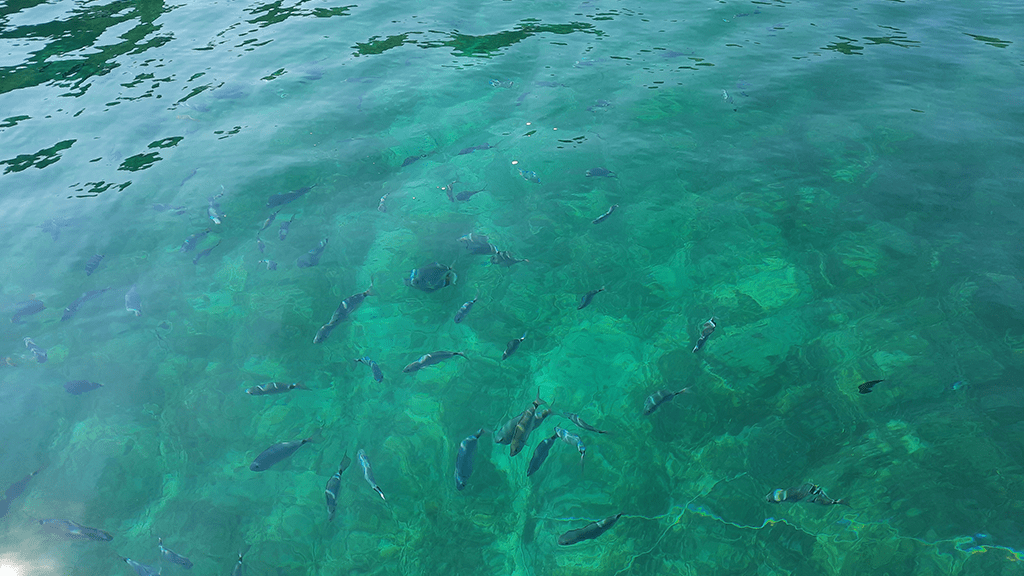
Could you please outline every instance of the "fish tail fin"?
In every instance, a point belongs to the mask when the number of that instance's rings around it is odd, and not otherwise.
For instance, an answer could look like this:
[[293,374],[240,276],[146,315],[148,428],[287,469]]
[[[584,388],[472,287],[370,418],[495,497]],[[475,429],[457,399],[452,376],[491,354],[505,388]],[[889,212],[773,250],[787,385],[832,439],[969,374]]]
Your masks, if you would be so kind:
[[300,381],[294,383],[294,387],[298,389],[309,391],[311,390],[304,382]]
[[323,429],[321,427],[308,437],[301,442],[306,443],[313,443],[317,442],[322,439],[322,433]]

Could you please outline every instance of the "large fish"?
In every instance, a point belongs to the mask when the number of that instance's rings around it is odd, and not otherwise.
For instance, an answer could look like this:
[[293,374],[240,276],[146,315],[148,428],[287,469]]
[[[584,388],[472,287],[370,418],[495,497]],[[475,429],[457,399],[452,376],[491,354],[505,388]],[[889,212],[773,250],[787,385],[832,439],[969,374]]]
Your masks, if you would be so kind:
[[338,470],[328,481],[325,490],[326,505],[329,514],[328,521],[332,521],[336,511],[338,489],[340,485],[341,474],[347,469],[351,461],[349,457],[345,454],[339,466]]
[[300,188],[287,193],[275,194],[270,196],[266,205],[267,208],[272,208],[290,203],[308,193],[316,184]]
[[360,449],[357,453],[357,458],[359,461],[364,473],[364,478],[374,491],[378,493],[383,500],[386,500],[384,494],[375,481],[373,473],[372,467],[364,450]]
[[643,415],[650,415],[662,404],[673,399],[677,395],[687,392],[689,388],[684,388],[678,391],[664,390],[656,391],[646,398],[643,411]]
[[349,318],[362,304],[366,297],[372,295],[372,277],[371,279],[371,286],[363,292],[351,295],[343,300],[336,309],[329,321],[320,328],[314,336],[313,343],[316,344],[323,342],[338,325]]
[[436,262],[412,269],[409,275],[405,280],[405,285],[427,292],[432,292],[455,283],[457,279],[457,275],[450,266],[443,265]]
[[47,531],[66,539],[73,540],[111,541],[113,536],[102,530],[83,526],[73,521],[60,519],[42,519],[37,522]]
[[479,438],[485,431],[481,428],[474,434],[465,438],[460,444],[458,450],[456,458],[454,475],[456,488],[460,491],[464,489],[469,477],[472,475],[474,467],[474,459]]
[[537,424],[535,420],[535,414],[538,407],[545,402],[539,396],[539,387],[538,394],[532,406],[525,410],[517,423],[510,442],[510,455],[515,456],[522,450],[528,437]]
[[285,393],[295,389],[299,389],[308,390],[308,387],[299,382],[292,383],[276,382],[269,383],[247,388],[245,391],[248,395],[257,396],[279,394]]
[[301,256],[297,259],[296,263],[299,268],[315,267],[319,262],[322,254],[328,243],[329,238],[324,238],[318,245],[318,246],[311,249],[305,254]]
[[553,444],[558,437],[558,434],[554,434],[550,437],[546,438],[539,443],[536,447],[529,463],[527,471],[527,476],[531,476],[533,473],[537,472],[546,459]]
[[[506,445],[511,443],[517,425],[525,413],[524,411],[507,421],[503,426],[493,433],[494,443]],[[549,415],[555,414],[549,409],[545,409],[534,413],[532,429],[537,429]]]
[[141,306],[141,297],[138,292],[135,284],[134,283],[125,296],[125,305],[126,311],[134,313],[137,317],[142,315]]
[[466,358],[465,354],[461,352],[445,351],[436,351],[422,355],[419,359],[407,365],[402,372],[409,373],[414,372],[426,367],[434,365],[455,356],[461,356]]
[[161,558],[166,561],[181,566],[185,569],[190,569],[193,567],[193,563],[187,558],[163,546],[162,542],[162,538],[158,538],[158,547],[161,554]]
[[34,299],[26,301],[17,304],[17,309],[11,318],[11,322],[15,324],[23,324],[22,317],[38,313],[46,308],[44,304],[40,301]]
[[65,390],[70,394],[75,395],[80,395],[85,393],[102,387],[102,384],[85,380],[73,380],[65,383],[64,386]]
[[470,233],[459,238],[458,241],[463,243],[468,251],[473,254],[489,255],[494,254],[499,250],[489,242],[489,238],[485,235],[473,233]]
[[43,469],[41,468],[23,477],[24,478],[10,485],[6,490],[3,498],[0,502],[0,518],[6,516],[14,500],[23,493],[31,479]]
[[255,471],[265,471],[274,465],[291,456],[302,446],[307,443],[312,441],[320,433],[318,432],[307,438],[300,441],[280,442],[269,447],[257,456],[250,466],[250,470]]
[[619,513],[615,515],[589,524],[579,529],[571,530],[559,536],[558,541],[558,545],[570,545],[596,538],[611,528],[624,513]]

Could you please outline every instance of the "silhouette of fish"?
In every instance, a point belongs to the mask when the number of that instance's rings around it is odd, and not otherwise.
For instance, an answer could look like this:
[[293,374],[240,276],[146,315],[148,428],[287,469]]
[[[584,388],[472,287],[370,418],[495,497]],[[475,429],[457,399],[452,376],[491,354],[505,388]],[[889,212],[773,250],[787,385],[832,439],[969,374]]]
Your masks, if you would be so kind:
[[586,170],[585,177],[616,177],[615,173],[605,168],[601,167],[597,167]]
[[86,264],[85,269],[87,276],[90,276],[97,268],[104,257],[101,253],[93,256],[88,260]]
[[457,276],[451,267],[434,262],[433,263],[417,268],[411,270],[410,274],[405,280],[406,285],[426,292],[432,292],[455,283]]
[[311,249],[305,254],[299,257],[296,262],[299,268],[305,268],[317,266],[322,254],[325,249],[329,239],[325,237],[318,245],[318,246]]
[[85,380],[73,380],[65,383],[64,386],[65,390],[70,394],[75,395],[79,395],[102,387],[102,384]]
[[861,394],[867,394],[871,392],[873,387],[877,384],[885,380],[873,380],[871,381],[865,382],[859,385],[858,389]]
[[490,243],[488,237],[482,234],[470,233],[459,238],[458,241],[463,242],[466,248],[470,253],[475,254],[489,255],[497,253],[497,248]]
[[308,193],[315,185],[300,188],[291,192],[273,195],[269,197],[266,207],[271,208],[284,205],[294,201],[295,200]]

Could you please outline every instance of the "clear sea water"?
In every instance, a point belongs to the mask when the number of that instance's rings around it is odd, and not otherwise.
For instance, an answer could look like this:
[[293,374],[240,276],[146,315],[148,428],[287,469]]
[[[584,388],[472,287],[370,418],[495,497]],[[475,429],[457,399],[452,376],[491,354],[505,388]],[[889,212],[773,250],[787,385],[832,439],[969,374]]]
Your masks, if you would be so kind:
[[[160,557],[156,539],[195,562],[195,574],[230,574],[239,560],[254,575],[398,574],[405,575],[1009,575],[1024,567],[1024,88],[1024,7],[1018,2],[626,1],[341,2],[306,0],[192,2],[7,0],[0,5],[0,308],[8,318],[33,299],[47,308],[0,328],[0,490],[40,470],[9,497],[0,526],[0,575],[131,574],[119,555],[173,574],[183,570]],[[552,411],[577,413],[609,434],[581,431],[560,416],[549,417],[516,458],[484,433],[466,490],[456,491],[452,472],[459,443],[482,427],[492,430],[530,406],[538,394]],[[341,459],[365,449],[386,502],[370,489],[357,462],[341,476],[336,517],[328,523],[323,489]],[[576,447],[558,442],[540,471],[527,478],[526,462],[556,423],[580,434],[587,448],[582,471]],[[431,294],[404,285],[411,270],[435,262],[453,266],[458,281]],[[66,541],[44,532],[38,521],[54,517],[110,532],[113,541]],[[765,494],[807,482],[850,504],[768,503]],[[504,268],[466,251],[456,238],[478,232],[523,262]],[[371,287],[373,294],[320,345],[311,340],[344,298]],[[268,445],[310,437],[319,437],[267,472],[248,466]],[[559,547],[558,535],[621,512],[620,521],[595,540]],[[467,355],[409,374],[402,367],[434,349]],[[309,387],[274,396],[249,396],[244,389],[277,380]],[[656,390],[689,390],[644,417],[644,399]],[[328,238],[318,266],[299,268],[296,260]],[[309,193],[271,210],[269,198],[308,186]],[[103,289],[66,321],[63,310],[84,293]],[[699,352],[692,351],[705,319],[718,325]],[[103,386],[75,396],[63,387],[73,379]],[[451,320],[460,304],[480,296],[464,323]],[[125,310],[124,296],[135,285],[142,315]],[[375,383],[361,356],[379,362],[386,380]],[[527,332],[519,351],[502,362],[506,342]],[[48,362],[37,363],[24,338],[47,350]],[[590,306],[576,310],[582,294],[603,287]],[[449,202],[452,193],[483,189],[467,201]],[[90,276],[85,265],[97,253],[105,256]],[[868,394],[857,386],[881,379]]]

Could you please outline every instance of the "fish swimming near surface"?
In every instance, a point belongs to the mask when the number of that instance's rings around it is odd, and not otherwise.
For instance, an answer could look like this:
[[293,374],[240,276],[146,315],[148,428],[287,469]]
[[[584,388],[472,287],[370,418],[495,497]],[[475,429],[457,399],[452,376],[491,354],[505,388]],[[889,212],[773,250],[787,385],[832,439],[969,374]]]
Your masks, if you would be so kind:
[[485,431],[481,428],[476,433],[465,438],[460,444],[457,452],[454,473],[455,483],[456,489],[460,491],[464,489],[469,478],[473,472],[475,455],[479,438]]
[[47,350],[40,347],[29,337],[24,337],[24,343],[27,349],[31,351],[35,359],[39,363],[44,363],[48,360]]
[[460,150],[457,155],[462,155],[471,153],[478,150],[486,150],[494,147],[486,143],[481,145],[473,146]]
[[295,215],[293,214],[289,220],[280,224],[279,231],[279,240],[284,241],[289,233],[291,224],[294,219]]
[[871,392],[873,387],[877,384],[882,382],[885,380],[873,380],[862,383],[858,387],[859,393],[863,394],[867,394]]
[[562,415],[575,424],[581,429],[601,434],[605,434],[608,432],[599,429],[583,421],[577,413],[567,413]]
[[373,360],[365,356],[357,359],[353,361],[365,364],[371,369],[373,379],[379,383],[384,381],[384,375],[378,364]]
[[221,241],[218,241],[215,245],[201,251],[193,258],[193,264],[196,265],[198,261],[207,256],[211,253],[213,249],[220,245]]
[[460,201],[467,201],[471,199],[474,195],[479,193],[485,190],[483,187],[482,189],[470,191],[464,191],[459,193],[455,195],[455,200]]
[[357,457],[363,469],[364,474],[364,478],[374,491],[378,493],[383,500],[386,500],[385,495],[377,484],[374,477],[372,467],[364,450],[360,449],[357,453]]
[[426,156],[426,154],[422,154],[418,155],[412,155],[405,158],[401,166],[402,167],[406,167]]
[[434,262],[433,263],[417,268],[412,269],[409,275],[405,280],[405,285],[427,292],[433,292],[441,288],[446,287],[455,283],[457,279],[457,275],[451,267]]
[[278,262],[267,259],[259,260],[257,264],[265,264],[268,270],[276,270],[278,267]]
[[[502,426],[493,433],[494,442],[498,444],[509,445],[515,432],[517,426],[526,411],[525,410],[509,420]],[[533,419],[532,429],[538,428],[548,416],[554,414],[549,408],[544,410],[535,412]]]
[[558,545],[570,545],[596,538],[612,527],[623,514],[622,512],[615,515],[589,524],[579,529],[571,530],[559,536],[558,541]]
[[259,236],[257,236],[257,248],[260,253],[265,253],[266,246],[265,244]]
[[466,354],[461,352],[449,351],[436,351],[422,355],[419,359],[407,365],[403,370],[404,374],[414,372],[426,367],[434,365],[451,358],[455,356],[461,356],[466,359]]
[[280,211],[280,209],[271,214],[264,222],[257,234],[258,235],[268,228],[275,220],[277,216]]
[[246,566],[243,562],[244,555],[250,547],[250,545],[246,545],[238,554],[238,558],[236,563],[232,571],[231,576],[245,576],[247,572]]
[[586,448],[579,436],[571,433],[567,430],[558,426],[555,426],[554,433],[560,438],[569,445],[574,446],[581,455],[581,472],[583,468]]
[[79,540],[110,541],[114,538],[112,535],[102,530],[84,526],[70,520],[58,519],[42,519],[37,522],[48,532],[69,540]]
[[121,557],[121,559],[131,567],[135,571],[138,576],[160,576],[160,570],[153,567],[135,561],[126,557]]
[[524,341],[527,334],[525,331],[522,336],[518,338],[509,341],[502,355],[502,361],[508,358],[516,352],[523,341]]
[[689,388],[684,388],[678,391],[660,390],[655,392],[646,398],[643,411],[643,415],[650,415],[662,404],[671,400],[677,395],[688,392]]
[[195,248],[201,240],[211,232],[212,228],[208,228],[205,230],[191,235],[184,241],[179,249],[181,253],[189,252]]
[[619,206],[616,204],[614,204],[604,213],[596,218],[591,222],[594,224],[598,224],[602,222],[608,218]]
[[110,288],[102,288],[104,289],[94,290],[84,293],[77,299],[66,307],[60,321],[62,322],[70,320],[77,312],[80,306],[84,303],[106,292]]
[[377,209],[380,213],[386,213],[387,211],[386,200],[390,193],[386,193],[381,196]]
[[445,191],[446,195],[450,202],[454,202],[455,200],[453,193],[454,184],[458,182],[457,180],[450,183],[443,187],[444,192]]
[[264,471],[270,468],[276,464],[290,457],[303,445],[314,440],[318,436],[319,431],[309,437],[300,441],[280,442],[269,447],[257,456],[250,466],[250,470],[255,471]]
[[605,168],[601,167],[597,167],[586,170],[585,177],[616,177],[615,173]]
[[40,472],[44,468],[39,469],[27,475],[18,481],[11,484],[5,491],[3,499],[0,499],[0,518],[6,516],[14,500],[23,493],[31,479]]
[[141,316],[142,315],[141,306],[141,297],[138,292],[135,284],[134,283],[125,295],[125,305],[126,311],[134,313],[136,317]]
[[305,254],[301,256],[297,259],[296,263],[299,268],[307,268],[316,266],[319,262],[322,254],[328,243],[329,239],[325,237],[318,245],[318,246],[311,249]]
[[190,569],[193,567],[193,563],[187,558],[163,546],[162,542],[162,538],[158,538],[158,546],[163,560],[180,566],[185,569]]
[[489,239],[486,235],[470,233],[459,238],[456,241],[463,242],[467,250],[473,254],[489,255],[497,253],[497,248],[489,243]]
[[41,301],[32,299],[33,300],[24,301],[17,304],[17,308],[14,314],[11,318],[11,322],[15,324],[19,324],[23,323],[22,317],[35,314],[45,309],[46,307]]
[[605,290],[605,287],[602,286],[601,288],[588,291],[588,292],[581,297],[580,302],[577,309],[580,310],[590,305],[595,295]]
[[345,454],[342,459],[338,470],[328,481],[325,488],[325,494],[327,510],[329,515],[328,520],[329,522],[333,520],[336,510],[338,489],[340,486],[341,475],[347,468],[351,462],[350,458]]
[[311,191],[315,185],[310,186],[306,186],[287,193],[275,194],[270,196],[266,205],[267,208],[272,208],[290,203]]
[[530,476],[539,470],[540,466],[544,463],[554,442],[558,437],[557,433],[543,440],[536,446],[528,466],[527,472],[527,476]]
[[538,184],[540,183],[540,177],[533,171],[525,171],[521,169],[517,169],[521,177],[530,182]]
[[360,293],[354,294],[343,299],[332,315],[328,322],[323,325],[314,336],[313,343],[316,344],[323,342],[340,323],[347,320],[362,304],[366,297],[373,295],[373,281],[371,276],[371,286],[366,290]]
[[510,447],[510,455],[515,456],[522,450],[528,437],[537,424],[534,417],[537,409],[544,402],[539,396],[539,387],[538,394],[531,407],[525,410],[516,425],[509,443]]
[[835,500],[828,497],[819,486],[811,483],[805,483],[799,486],[786,489],[776,489],[770,492],[764,499],[769,503],[776,504],[784,502],[804,502],[822,505],[843,505],[850,506],[847,502],[842,499]]
[[529,259],[518,259],[514,257],[507,251],[498,251],[491,256],[490,261],[492,264],[496,264],[505,267],[509,267],[515,264],[523,262],[529,262]]
[[468,315],[472,308],[478,300],[479,294],[473,299],[464,303],[454,315],[454,322],[457,324],[462,322]]
[[700,329],[700,335],[692,351],[694,353],[701,349],[707,340],[716,328],[716,324],[714,321],[714,316],[707,321],[703,323]]
[[100,254],[96,254],[89,259],[86,264],[85,269],[87,276],[91,276],[91,275],[97,268],[104,257],[104,255]]
[[85,393],[102,387],[102,384],[85,380],[73,380],[65,383],[64,386],[65,390],[70,394],[75,395],[80,395]]
[[309,388],[299,382],[290,383],[278,382],[272,382],[248,388],[244,391],[249,395],[256,396],[280,394],[288,392],[297,389],[309,390]]

